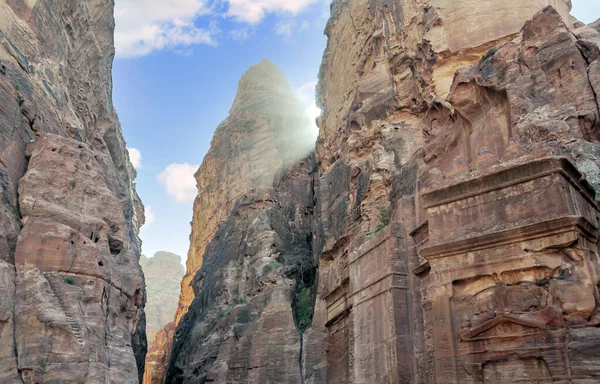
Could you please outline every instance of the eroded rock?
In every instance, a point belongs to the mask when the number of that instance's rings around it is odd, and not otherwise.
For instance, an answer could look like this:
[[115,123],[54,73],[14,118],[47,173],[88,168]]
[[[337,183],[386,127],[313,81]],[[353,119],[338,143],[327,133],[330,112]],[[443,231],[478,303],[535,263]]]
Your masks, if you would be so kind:
[[[146,383],[161,383],[172,351],[168,382],[193,382],[202,378],[237,380],[260,383],[267,379],[279,382],[293,382],[299,378],[300,337],[295,325],[292,307],[296,293],[296,280],[303,281],[303,277],[295,272],[268,274],[267,285],[274,284],[273,291],[258,292],[254,274],[261,272],[264,264],[278,265],[283,262],[277,251],[298,241],[306,247],[310,229],[309,215],[314,204],[308,176],[312,170],[309,165],[296,165],[313,152],[317,133],[302,104],[291,89],[280,69],[269,61],[264,60],[249,69],[240,81],[237,94],[229,115],[217,128],[209,151],[196,175],[199,193],[194,205],[190,250],[175,322],[179,326],[175,344],[154,345],[148,357]],[[232,310],[236,300],[249,301],[243,312],[242,328],[250,327],[246,337],[249,343],[253,338],[252,331],[267,330],[271,323],[280,330],[264,340],[264,346],[247,347],[233,358],[235,342],[226,333],[236,318],[217,314]],[[228,279],[249,279],[250,287],[230,287],[227,295],[212,286],[221,287],[230,260],[245,266],[244,256],[252,263]],[[281,182],[281,170],[294,166],[299,168],[297,181],[291,175],[280,196],[273,188]],[[278,354],[295,373],[277,371],[268,360]],[[293,240],[282,238],[283,232],[297,225],[309,233]],[[297,255],[298,260],[306,260],[306,273],[314,273],[311,252]],[[244,242],[253,242],[246,254],[239,254],[234,245],[244,249]],[[204,291],[198,284],[198,279],[210,281],[210,290]],[[229,351],[202,362],[198,359],[214,355],[221,347]],[[291,345],[282,350],[277,344],[278,337]],[[197,344],[192,346],[182,342],[191,335]],[[218,236],[226,227],[235,232]],[[219,247],[226,247],[231,255],[223,255]],[[266,307],[273,317],[261,316]],[[205,327],[205,331],[193,332],[194,327]],[[193,310],[186,310],[193,301],[197,303]],[[186,323],[178,324],[188,312]],[[206,266],[207,257],[211,260],[211,266]],[[251,226],[249,220],[259,220]],[[234,363],[235,358],[245,361]],[[271,243],[278,248],[272,251]],[[226,364],[234,364],[229,370]],[[283,211],[276,214],[277,207]],[[225,256],[227,263],[221,264]]]
[[[481,2],[475,7],[466,2],[444,1],[369,2],[371,1],[334,1],[327,31],[329,39],[321,72],[318,96],[323,115],[319,122],[316,245],[319,262],[319,288],[312,328],[305,333],[305,343],[329,346],[325,354],[315,354],[311,367],[317,383],[448,383],[597,381],[597,356],[589,349],[595,341],[597,297],[596,275],[598,255],[594,190],[598,184],[598,131],[600,121],[594,80],[597,31],[573,24],[568,17],[569,2]],[[575,335],[582,327],[591,337],[587,343]],[[585,360],[594,362],[584,370]]]
[[[133,184],[135,172],[129,161],[118,120],[111,101],[114,20],[111,3],[82,1],[58,2],[40,1],[0,1],[0,209],[0,288],[2,292],[0,302],[0,382],[15,383],[53,382],[58,383],[110,382],[137,383],[141,377],[146,350],[144,306],[145,296],[143,277],[139,266],[140,242],[137,232],[144,219],[142,206]],[[114,244],[117,240],[121,245],[117,253]]]
[[140,261],[144,274],[148,299],[145,308],[147,322],[146,327],[146,331],[148,342],[151,346],[155,338],[157,332],[173,320],[177,306],[177,301],[179,297],[181,280],[184,275],[185,271],[181,261],[181,257],[172,253],[162,251],[157,253],[151,258],[146,258],[143,254]]

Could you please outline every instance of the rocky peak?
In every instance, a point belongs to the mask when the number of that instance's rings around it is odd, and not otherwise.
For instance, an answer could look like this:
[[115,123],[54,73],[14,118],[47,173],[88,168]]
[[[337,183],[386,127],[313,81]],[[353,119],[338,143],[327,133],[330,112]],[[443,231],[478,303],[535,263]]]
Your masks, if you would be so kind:
[[[267,59],[263,59],[261,62],[249,68],[239,81],[238,86],[238,90],[234,102],[230,111],[230,115],[235,115],[247,110],[258,107],[265,104],[270,99],[281,98],[284,103],[297,101],[295,98],[287,80],[284,74],[278,66]],[[268,110],[262,109],[261,112],[269,112]]]
[[174,319],[173,317],[177,308],[177,302],[180,292],[180,284],[185,272],[180,256],[169,252],[162,251],[155,253],[154,257],[148,258],[142,254],[140,262],[144,273],[148,298],[146,306],[146,317],[147,321],[146,332],[149,344],[153,342],[158,331]]
[[163,272],[168,274],[172,272],[176,274],[183,270],[183,266],[181,263],[181,256],[169,252],[161,251],[155,253],[153,257],[149,258],[144,255],[143,254],[140,260],[140,263],[146,275],[150,271],[158,271],[162,268],[165,268]]
[[[316,137],[313,123],[307,115],[304,106],[297,97],[280,69],[270,61],[265,60],[249,68],[239,82],[238,92],[228,117],[217,127],[208,152],[195,176],[199,191],[195,201],[190,248],[188,255],[186,274],[182,280],[179,304],[175,317],[175,324],[179,323],[194,299],[193,281],[204,264],[208,246],[221,226],[230,220],[234,209],[241,210],[239,201],[247,195],[256,196],[258,207],[268,203],[262,193],[272,187],[278,175],[287,168],[309,157],[314,148]],[[147,363],[147,382],[157,383],[164,379],[165,372],[171,345],[161,345],[162,352],[153,347]],[[307,174],[303,175],[301,197],[312,192],[306,188]],[[291,313],[286,318],[293,334],[297,335]],[[221,269],[212,267],[211,273],[222,273]],[[236,222],[235,225],[244,228],[246,224]],[[164,336],[157,341],[163,342]]]

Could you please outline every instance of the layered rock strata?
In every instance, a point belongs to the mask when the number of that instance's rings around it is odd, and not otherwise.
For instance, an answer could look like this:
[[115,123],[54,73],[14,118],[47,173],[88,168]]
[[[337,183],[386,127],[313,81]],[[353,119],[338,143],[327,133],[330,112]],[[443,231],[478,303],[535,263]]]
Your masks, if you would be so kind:
[[[273,187],[251,190],[238,200],[229,218],[220,227],[213,240],[206,249],[203,266],[194,280],[193,285],[196,297],[177,328],[166,383],[228,382],[245,383],[298,383],[302,381],[301,359],[302,349],[302,321],[310,321],[308,311],[312,310],[312,287],[315,274],[312,257],[312,239],[310,214],[313,208],[312,180],[314,161],[310,159],[292,168]],[[306,295],[309,301],[302,303],[301,295]]]
[[[596,28],[571,22],[569,0],[504,2],[335,0],[327,28],[328,42],[320,74],[317,99],[322,111],[314,170],[306,162],[290,167],[270,186],[252,189],[225,210],[210,243],[201,241],[204,263],[191,284],[196,297],[175,332],[166,382],[403,383],[460,383],[597,382],[600,378],[600,362],[597,355],[600,264],[598,245],[598,206],[594,198],[600,184],[600,112],[597,94],[600,34]],[[316,272],[314,280],[288,274],[284,260],[296,251],[301,249]],[[298,320],[302,285],[316,295],[306,323]],[[312,195],[302,193],[310,180]],[[290,332],[292,319],[301,332]],[[299,238],[310,232],[305,245]],[[280,263],[265,269],[273,259]]]
[[133,185],[135,172],[129,161],[112,100],[111,66],[114,53],[112,4],[98,1],[53,2],[41,1],[0,1],[0,183],[2,190],[0,203],[0,383],[81,383],[104,382],[137,383],[142,375],[146,348],[144,307],[145,295],[143,275],[139,266],[140,242],[137,233],[144,220],[143,208]]
[[[317,132],[303,105],[291,89],[281,70],[274,63],[264,60],[248,70],[240,80],[237,94],[228,117],[217,127],[209,151],[196,175],[199,193],[194,204],[190,250],[188,254],[186,274],[181,283],[181,294],[174,324],[166,328],[149,351],[145,383],[163,383],[168,361],[174,362],[169,380],[183,380],[189,382],[213,375],[211,362],[188,362],[188,358],[197,359],[196,351],[213,354],[222,341],[224,330],[233,320],[220,324],[217,314],[229,311],[242,301],[248,301],[242,323],[252,331],[266,319],[260,316],[268,303],[270,311],[279,311],[271,321],[281,322],[282,336],[299,345],[297,332],[291,307],[296,294],[296,280],[301,282],[297,287],[301,291],[304,277],[288,267],[285,274],[280,272],[267,273],[263,271],[264,264],[270,264],[269,269],[279,270],[281,264],[294,263],[277,254],[282,249],[270,250],[270,245],[258,246],[270,238],[279,243],[283,230],[310,231],[309,221],[305,218],[312,206],[312,197],[306,197],[311,191],[301,171],[289,171],[295,175],[302,174],[297,181],[291,181],[284,191],[300,196],[280,197],[274,188],[281,178],[280,172],[308,157],[314,148]],[[228,287],[229,293],[214,291],[214,286],[222,288],[224,258],[242,268],[229,278],[248,282],[238,288]],[[223,247],[232,252],[232,239],[239,239],[238,247],[249,247],[248,255],[221,255]],[[307,247],[306,234],[292,240],[284,239],[285,244],[273,244],[283,249],[296,248],[296,241]],[[270,217],[280,204],[286,218],[297,223],[272,222]],[[192,334],[198,344],[193,346],[195,352],[184,353],[179,350],[192,347],[180,344]],[[276,350],[289,358],[289,362],[298,360],[299,352],[290,347],[288,352]],[[304,250],[297,255],[300,261],[312,264],[312,252]],[[212,293],[204,292],[198,282],[199,276],[205,276]],[[194,322],[203,323],[204,332],[192,332]],[[272,283],[278,285],[274,293],[261,287]],[[177,324],[179,329],[172,348],[172,332]],[[249,227],[249,217],[253,220],[259,216],[262,221]],[[258,352],[248,349],[244,353],[245,359]],[[256,370],[256,380],[269,376]],[[247,206],[258,212],[248,217]],[[229,359],[222,355],[218,364],[225,364]],[[249,308],[259,308],[259,314],[249,312]],[[261,353],[271,353],[265,343]],[[254,234],[254,231],[265,231],[269,227],[268,233]],[[223,232],[225,226],[236,233]],[[238,213],[240,203],[245,214]],[[187,310],[193,301],[197,307]],[[206,266],[206,258],[213,260]],[[187,320],[180,324],[187,312]],[[306,273],[315,273],[309,267]],[[245,369],[249,363],[240,363]],[[176,354],[171,358],[171,348]],[[295,372],[291,377],[299,377]]]
[[194,215],[192,223],[191,246],[188,254],[186,274],[182,282],[182,291],[175,323],[179,321],[194,298],[191,282],[202,265],[205,248],[214,236],[220,223],[229,216],[238,198],[251,189],[272,186],[275,174],[284,166],[292,165],[312,152],[317,133],[311,131],[312,122],[305,113],[305,108],[290,88],[284,75],[278,67],[266,59],[250,68],[239,81],[238,91],[228,117],[217,127],[209,150],[195,176],[198,184],[199,194],[194,205]]
[[598,381],[596,354],[591,352],[597,341],[597,208],[592,187],[598,187],[598,129],[600,125],[594,73],[600,34],[589,28],[574,29],[568,20],[569,2],[478,3],[474,8],[463,2],[375,2],[334,0],[318,95],[323,114],[316,156],[320,162],[317,201],[317,251],[320,257],[319,290],[312,329],[305,334],[305,341],[328,346],[327,355],[306,370],[325,371],[327,383],[450,383]]
[[152,344],[158,331],[172,321],[177,308],[177,302],[180,292],[180,284],[185,272],[180,256],[169,252],[160,251],[156,253],[152,258],[146,258],[143,254],[140,260],[145,279],[148,299],[145,308],[147,322],[146,333],[149,344]]

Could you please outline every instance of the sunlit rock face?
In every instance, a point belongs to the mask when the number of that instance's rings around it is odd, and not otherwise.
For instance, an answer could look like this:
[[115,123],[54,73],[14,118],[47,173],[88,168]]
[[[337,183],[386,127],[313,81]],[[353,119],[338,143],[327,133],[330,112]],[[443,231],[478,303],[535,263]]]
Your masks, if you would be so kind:
[[315,271],[312,254],[311,214],[315,208],[312,190],[314,162],[312,157],[282,173],[271,187],[251,190],[238,199],[230,217],[223,223],[206,249],[202,267],[194,278],[193,286],[196,297],[177,327],[165,383],[227,382],[256,384],[267,383],[298,383],[302,382],[303,366],[302,356],[303,342],[301,333],[310,320]]
[[193,298],[190,282],[202,264],[202,259],[205,248],[216,232],[218,226],[230,213],[237,199],[247,191],[272,185],[275,173],[284,166],[292,164],[309,155],[314,148],[317,133],[312,130],[313,124],[307,115],[305,108],[291,89],[284,75],[278,67],[266,59],[250,68],[240,81],[237,94],[229,115],[216,129],[209,151],[196,175],[199,192],[194,205],[194,214],[192,225],[191,244],[187,260],[187,271],[182,283],[182,289],[176,322],[182,317]]
[[[241,227],[235,235],[245,233],[249,218],[238,223],[236,208],[247,194],[259,196],[256,201],[256,208],[261,217],[276,209],[262,193],[273,188],[279,173],[309,157],[314,148],[317,133],[303,103],[297,98],[280,69],[268,60],[264,60],[248,70],[240,80],[237,94],[228,117],[217,127],[209,151],[196,175],[199,193],[195,201],[186,274],[182,281],[179,305],[175,318],[175,325],[179,324],[192,302],[200,293],[200,288],[193,283],[200,273],[207,274],[212,282],[219,285],[227,265],[221,265],[222,252],[206,248],[212,241],[231,248],[230,239],[213,240],[219,228],[233,220]],[[277,254],[270,254],[269,247],[265,246],[264,255],[248,254],[252,258],[250,270],[238,271],[240,282],[250,278],[248,291],[237,293],[233,291],[223,296],[212,290],[209,309],[204,302],[201,308],[196,307],[186,322],[178,331],[181,336],[190,333],[194,321],[207,321],[206,330],[194,335],[197,350],[186,352],[192,345],[182,346],[178,340],[175,345],[177,363],[185,372],[175,374],[182,380],[195,380],[188,370],[193,366],[202,378],[217,368],[208,364],[204,365],[182,363],[183,359],[198,359],[201,353],[213,353],[223,342],[223,324],[216,324],[213,317],[233,304],[239,297],[251,303],[258,294],[256,284],[266,284],[253,275],[256,268],[260,271],[267,259],[277,263]],[[295,282],[286,278],[281,273],[267,277],[277,284],[276,293],[267,295],[281,313],[282,332],[298,350],[290,349],[287,360],[298,362],[299,338],[290,308],[295,292]],[[147,363],[146,382],[163,383],[171,350],[171,344],[160,347],[156,345],[151,348]],[[264,317],[254,315],[244,321],[252,325],[249,329],[255,329]],[[301,185],[296,193],[311,193],[304,181],[298,181]],[[208,347],[203,338],[214,334],[216,338]],[[201,272],[207,256],[215,260]],[[230,361],[228,357],[221,355],[219,365]],[[234,260],[244,266],[243,254]],[[255,230],[264,231],[269,219]],[[298,215],[305,216],[307,208],[298,209]],[[306,228],[307,220],[296,225]],[[219,377],[229,377],[226,369]],[[306,246],[306,234],[300,241]],[[261,311],[268,302],[260,302]],[[262,377],[271,377],[257,374],[256,380]],[[210,310],[210,316],[201,312]],[[202,298],[209,294],[203,291]],[[296,372],[291,377],[298,379]],[[277,236],[264,234],[268,238]],[[214,301],[219,304],[213,308]]]
[[173,317],[177,308],[177,302],[180,292],[180,286],[181,280],[185,272],[180,256],[169,252],[160,251],[156,253],[152,258],[146,258],[143,254],[140,261],[144,274],[148,299],[145,308],[147,322],[146,331],[148,343],[152,344],[158,331],[174,319]]
[[4,1],[0,2],[0,183],[2,189],[0,207],[0,383],[79,383],[102,382],[137,383],[142,376],[146,347],[144,307],[145,295],[143,276],[139,266],[140,242],[137,233],[144,220],[143,209],[132,182],[135,172],[129,161],[121,130],[111,99],[112,86],[111,69],[114,53],[112,3],[97,1]]

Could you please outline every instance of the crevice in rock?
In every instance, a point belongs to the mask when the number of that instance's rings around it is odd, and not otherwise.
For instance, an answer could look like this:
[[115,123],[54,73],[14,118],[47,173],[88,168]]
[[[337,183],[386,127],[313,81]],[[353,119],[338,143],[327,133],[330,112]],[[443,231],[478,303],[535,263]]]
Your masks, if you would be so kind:
[[299,363],[299,368],[300,374],[301,384],[304,384],[304,363],[303,352],[304,340],[304,336],[303,332],[299,332],[300,336],[300,343],[299,360],[298,365]]
[[17,344],[16,339],[17,339],[16,334],[16,320],[15,311],[16,299],[15,301],[16,295],[16,289],[17,285],[16,274],[16,267],[14,270],[15,274],[14,273],[13,295],[12,306],[11,310],[12,312],[12,331],[13,353],[15,360],[16,367],[18,374],[20,377],[22,382],[25,382],[21,370],[17,367],[19,367],[19,356]]
[[[297,265],[298,270],[294,271],[286,268],[286,276],[296,280],[296,287],[292,304],[292,309],[295,325],[300,338],[300,347],[298,359],[298,365],[300,376],[300,383],[304,384],[305,380],[303,349],[304,351],[304,333],[312,324],[316,300],[317,274],[318,269],[315,260],[315,246],[313,240],[313,235],[311,230],[306,236],[303,246],[307,252],[303,256],[303,257]],[[311,171],[311,193],[310,200],[313,206],[307,207],[307,211],[314,216],[317,205],[316,184],[316,177],[318,170],[316,163]]]
[[597,118],[600,118],[600,103],[597,92],[592,83],[589,74],[589,70],[590,66],[594,61],[599,60],[600,60],[600,58],[590,62],[586,56],[585,53],[579,45],[580,44],[575,44],[576,49],[577,48],[586,64],[587,64],[587,67],[585,71],[587,81],[592,92],[594,96],[594,100],[596,105],[596,108],[598,113]]

